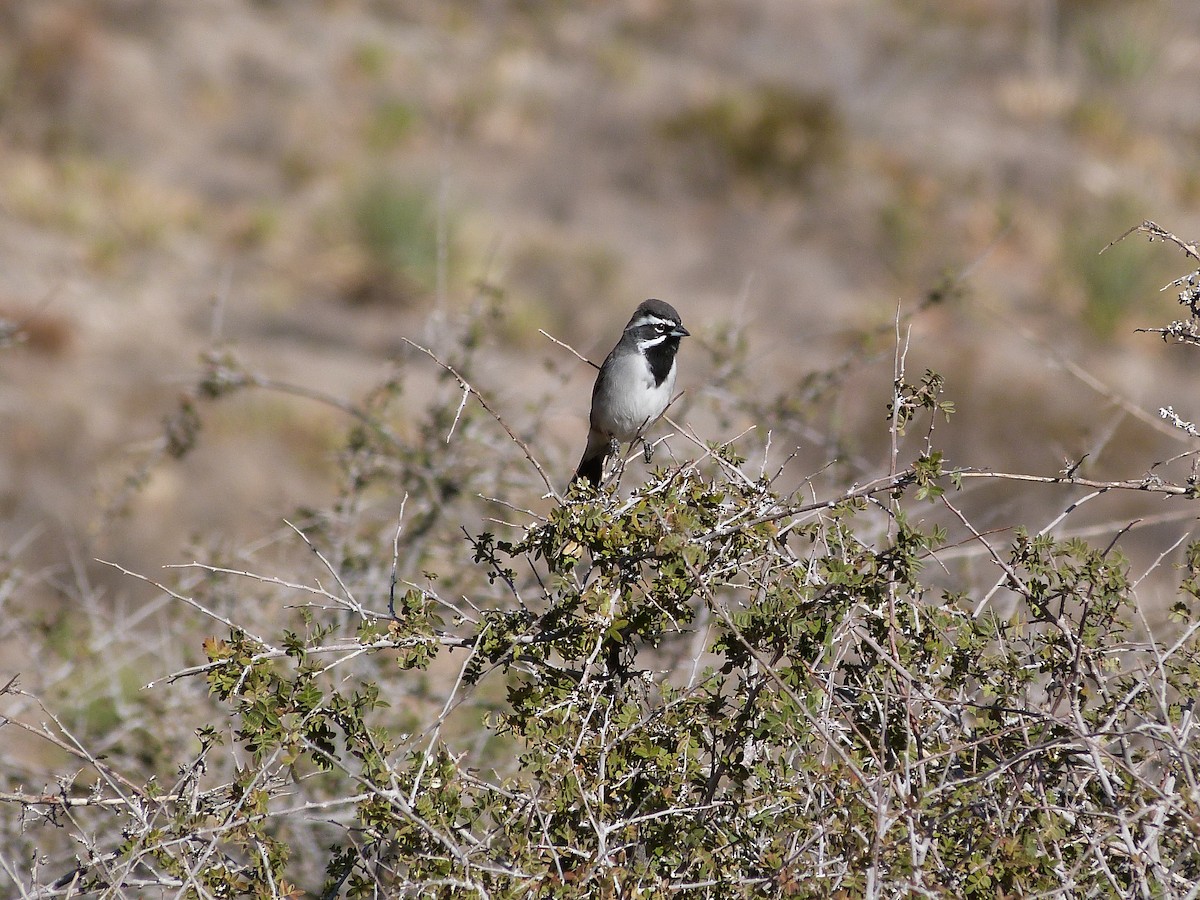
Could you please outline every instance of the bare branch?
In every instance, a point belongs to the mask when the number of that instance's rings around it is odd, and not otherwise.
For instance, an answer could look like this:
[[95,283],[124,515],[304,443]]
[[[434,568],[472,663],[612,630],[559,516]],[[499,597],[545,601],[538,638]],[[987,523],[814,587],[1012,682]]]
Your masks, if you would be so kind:
[[1200,250],[1195,242],[1185,241],[1150,220],[1144,220],[1141,224],[1132,226],[1100,250],[1101,254],[1133,233],[1142,233],[1147,235],[1150,242],[1157,240],[1173,243],[1193,259],[1200,260]]
[[599,370],[600,366],[583,355],[570,345],[558,339],[543,329],[538,329],[539,333],[558,345],[569,351],[578,359],[595,369]]
[[527,459],[534,467],[545,484],[548,494],[561,503],[561,498],[549,477],[528,446],[511,428],[504,419],[493,410],[479,391],[468,383],[453,367],[443,362],[430,350],[404,337],[404,342],[428,356],[440,367],[456,379],[465,392],[469,392],[480,404],[501,426],[522,451]]

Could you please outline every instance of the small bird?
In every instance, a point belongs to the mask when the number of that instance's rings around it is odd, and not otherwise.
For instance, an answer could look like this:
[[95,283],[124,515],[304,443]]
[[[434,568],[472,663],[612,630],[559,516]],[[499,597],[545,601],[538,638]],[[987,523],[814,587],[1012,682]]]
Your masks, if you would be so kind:
[[606,459],[617,451],[621,442],[632,442],[662,415],[671,400],[676,378],[676,355],[682,338],[690,335],[676,310],[661,300],[649,299],[638,306],[626,327],[621,338],[600,367],[593,389],[587,445],[571,483],[584,478],[593,485],[600,484]]

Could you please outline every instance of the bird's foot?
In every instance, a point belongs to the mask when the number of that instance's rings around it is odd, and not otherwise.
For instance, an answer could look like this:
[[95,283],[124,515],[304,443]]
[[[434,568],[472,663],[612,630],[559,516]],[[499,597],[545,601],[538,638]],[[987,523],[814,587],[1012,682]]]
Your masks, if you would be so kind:
[[650,442],[643,439],[642,444],[644,462],[649,465],[653,456],[653,446]]

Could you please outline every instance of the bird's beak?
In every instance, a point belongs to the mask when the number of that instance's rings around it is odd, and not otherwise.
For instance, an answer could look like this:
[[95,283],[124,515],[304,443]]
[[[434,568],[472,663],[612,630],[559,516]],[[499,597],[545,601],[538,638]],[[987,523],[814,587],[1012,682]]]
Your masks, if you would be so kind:
[[680,337],[690,336],[690,332],[681,324],[674,326],[670,336],[676,337]]

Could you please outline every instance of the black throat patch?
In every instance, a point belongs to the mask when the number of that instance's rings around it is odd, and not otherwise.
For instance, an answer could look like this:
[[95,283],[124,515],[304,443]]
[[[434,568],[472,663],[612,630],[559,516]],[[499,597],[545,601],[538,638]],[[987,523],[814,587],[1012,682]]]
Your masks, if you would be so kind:
[[660,386],[669,374],[679,346],[680,338],[668,336],[658,344],[645,348],[645,354],[656,386]]

